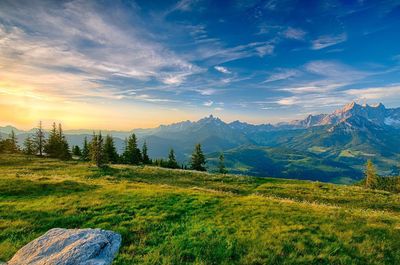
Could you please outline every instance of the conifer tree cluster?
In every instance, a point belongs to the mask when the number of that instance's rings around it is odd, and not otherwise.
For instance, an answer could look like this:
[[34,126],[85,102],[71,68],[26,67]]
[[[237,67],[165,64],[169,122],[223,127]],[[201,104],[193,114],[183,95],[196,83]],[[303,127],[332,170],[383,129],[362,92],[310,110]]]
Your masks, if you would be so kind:
[[[180,165],[177,160],[174,149],[170,148],[167,159],[158,159],[152,160],[148,154],[148,146],[145,140],[140,150],[136,136],[133,132],[129,137],[125,139],[125,146],[121,156],[117,151],[113,137],[110,135],[103,136],[101,132],[92,134],[90,141],[85,136],[82,146],[75,145],[70,148],[62,129],[62,125],[53,123],[47,138],[41,122],[40,122],[34,134],[29,136],[24,140],[22,149],[19,148],[16,133],[12,131],[7,139],[0,139],[0,153],[23,153],[27,155],[31,155],[46,156],[66,160],[74,158],[83,161],[92,161],[96,166],[101,167],[109,163],[114,164],[118,163],[136,165],[152,165],[174,169],[187,169],[186,165]],[[206,171],[206,160],[200,144],[196,144],[190,162],[190,170]],[[225,167],[223,163],[223,155],[220,155],[219,173],[226,173]]]
[[49,137],[45,144],[44,145],[43,149],[47,156],[60,159],[67,160],[72,158],[68,143],[63,133],[61,124],[59,124],[57,128],[56,122],[52,124],[52,129],[50,132]]
[[11,130],[11,132],[8,137],[9,138],[3,139],[0,138],[0,153],[20,153],[21,150],[20,149],[18,145],[18,141],[15,133],[14,130]]
[[110,163],[114,164],[118,163],[136,165],[143,164],[147,165],[152,164],[152,160],[148,157],[148,150],[146,142],[144,142],[142,150],[141,151],[138,147],[136,135],[133,132],[125,141],[125,145],[123,153],[120,155],[118,154],[113,137],[111,135],[107,135],[104,139],[100,131],[98,134],[94,133],[90,142],[87,141],[89,140],[85,137],[82,148],[78,152],[78,148],[74,147],[74,155],[79,156],[82,161],[91,161],[100,167],[106,164]]

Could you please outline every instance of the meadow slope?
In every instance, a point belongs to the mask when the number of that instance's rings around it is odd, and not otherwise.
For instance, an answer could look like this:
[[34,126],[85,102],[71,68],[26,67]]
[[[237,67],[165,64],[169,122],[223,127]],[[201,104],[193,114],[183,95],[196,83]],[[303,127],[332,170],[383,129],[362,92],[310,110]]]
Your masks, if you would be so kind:
[[21,156],[0,155],[0,261],[7,261],[23,245],[54,227],[73,228],[97,228],[110,229],[120,233],[123,239],[122,247],[113,264],[400,264],[400,196],[389,192],[368,190],[355,186],[343,186],[314,182],[213,174],[150,167],[114,165],[105,169],[98,169],[87,163],[72,161],[64,162],[50,159],[28,158]]

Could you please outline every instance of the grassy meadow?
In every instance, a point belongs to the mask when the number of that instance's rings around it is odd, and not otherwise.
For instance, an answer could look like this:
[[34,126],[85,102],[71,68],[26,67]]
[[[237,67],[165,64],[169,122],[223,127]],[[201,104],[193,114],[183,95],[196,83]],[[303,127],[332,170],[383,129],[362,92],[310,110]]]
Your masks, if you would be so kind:
[[82,162],[44,159],[13,155],[0,155],[0,261],[7,261],[22,246],[54,227],[71,228],[100,228],[114,230],[122,235],[123,243],[113,264],[344,264],[400,264],[400,195],[382,191],[367,190],[356,186],[344,186],[315,182],[202,173],[142,166],[113,165],[102,170]]

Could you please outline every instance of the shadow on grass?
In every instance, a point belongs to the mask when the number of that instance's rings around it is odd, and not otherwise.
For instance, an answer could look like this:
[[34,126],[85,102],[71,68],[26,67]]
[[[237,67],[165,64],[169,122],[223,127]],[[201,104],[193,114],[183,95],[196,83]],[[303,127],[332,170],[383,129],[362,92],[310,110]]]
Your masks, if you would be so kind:
[[0,183],[0,197],[18,197],[22,198],[27,197],[37,197],[53,195],[66,195],[78,192],[82,192],[92,190],[98,187],[95,185],[89,185],[84,183],[73,181],[67,180],[59,182],[49,182],[46,178],[45,182],[39,181],[35,181],[23,179],[12,179],[8,180],[2,180]]

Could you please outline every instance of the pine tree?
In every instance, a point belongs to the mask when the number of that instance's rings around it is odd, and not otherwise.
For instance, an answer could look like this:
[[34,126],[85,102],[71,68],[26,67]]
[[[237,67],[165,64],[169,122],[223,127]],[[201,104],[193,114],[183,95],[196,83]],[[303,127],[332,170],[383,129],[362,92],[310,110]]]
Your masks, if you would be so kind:
[[44,147],[45,143],[45,135],[42,127],[42,123],[40,120],[39,125],[35,133],[34,139],[35,149],[36,154],[39,154],[39,156],[43,156]]
[[71,153],[69,147],[69,145],[63,133],[61,124],[58,125],[58,130],[55,123],[53,123],[52,129],[50,132],[49,138],[44,147],[44,150],[47,155],[54,158],[58,158],[66,160],[71,159]]
[[63,132],[61,124],[59,124],[58,128],[58,132],[57,136],[59,143],[58,142],[59,148],[58,158],[65,160],[68,160],[72,158],[72,155],[70,150],[69,145]]
[[222,152],[219,157],[218,172],[222,174],[226,174],[227,172],[224,161],[224,155]]
[[93,134],[93,137],[91,142],[90,145],[90,153],[91,161],[96,164],[97,167],[102,167],[104,164],[104,151],[103,138],[100,131],[100,133],[97,136],[94,132]]
[[168,168],[172,168],[174,169],[179,168],[179,166],[176,160],[174,151],[171,147],[168,157],[167,166]]
[[108,162],[113,163],[117,163],[119,158],[119,157],[114,144],[114,141],[111,135],[107,135],[105,139],[104,149],[105,159]]
[[137,165],[142,161],[141,152],[139,148],[137,146],[137,139],[135,134],[133,132],[132,134],[126,141],[126,145],[125,150],[123,154],[124,159],[126,163],[131,164]]
[[8,139],[4,140],[4,149],[6,152],[13,153],[17,153],[20,151],[18,145],[18,141],[15,133],[13,129],[10,134]]
[[24,144],[24,148],[23,150],[24,154],[29,155],[33,155],[37,152],[35,152],[35,147],[34,142],[31,136],[29,136],[25,139]]
[[82,155],[82,153],[78,145],[74,146],[72,149],[73,151],[72,152],[74,156],[76,156],[81,157]]
[[4,141],[0,135],[0,153],[3,153],[5,150],[5,139]]
[[151,164],[151,161],[148,155],[148,149],[146,141],[144,141],[142,149],[142,159],[144,164]]
[[83,161],[89,161],[90,159],[90,154],[89,145],[87,140],[87,136],[86,138],[85,136],[82,150],[81,154],[82,152],[81,159]]
[[195,147],[195,149],[192,154],[191,159],[191,169],[201,171],[206,171],[205,164],[206,164],[206,160],[204,155],[201,149],[201,145],[199,144],[198,143]]
[[377,188],[378,184],[378,176],[375,167],[372,162],[371,160],[368,160],[366,165],[365,176],[365,187],[368,188],[374,189]]
[[59,149],[58,136],[57,129],[55,121],[52,126],[52,130],[50,131],[48,140],[44,146],[44,151],[48,156],[53,157],[57,157]]

